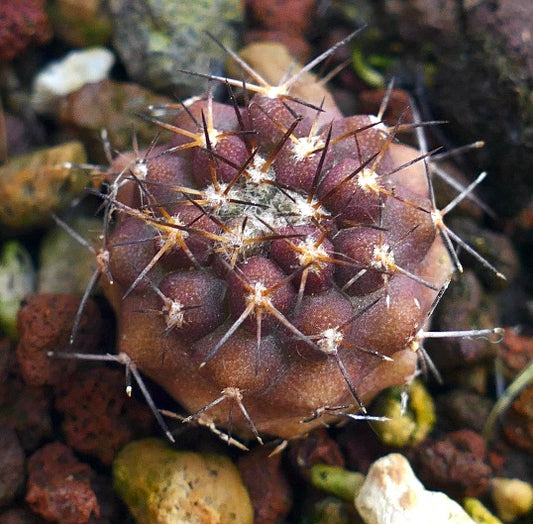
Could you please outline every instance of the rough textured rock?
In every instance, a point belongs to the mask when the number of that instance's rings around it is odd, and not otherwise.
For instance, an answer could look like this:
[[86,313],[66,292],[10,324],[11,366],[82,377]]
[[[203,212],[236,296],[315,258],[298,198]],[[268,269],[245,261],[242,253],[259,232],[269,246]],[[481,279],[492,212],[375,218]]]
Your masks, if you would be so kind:
[[82,144],[78,142],[70,142],[64,144],[33,152],[10,159],[6,164],[0,166],[0,199],[2,203],[0,210],[0,223],[5,233],[22,231],[37,227],[41,227],[50,221],[50,211],[57,212],[69,205],[73,198],[81,194],[87,183],[87,175],[80,170],[72,169],[62,166],[64,162],[71,162],[77,164],[86,162],[86,155]]
[[77,364],[76,360],[54,359],[49,358],[48,352],[59,351],[95,352],[98,348],[101,337],[102,320],[97,307],[93,301],[89,301],[82,315],[75,338],[75,346],[69,343],[72,332],[73,323],[79,307],[80,298],[76,295],[65,295],[44,294],[30,296],[18,312],[18,321],[20,338],[17,348],[17,356],[22,376],[27,383],[31,385],[57,384],[74,371]]
[[492,471],[491,467],[485,462],[485,446],[482,436],[470,430],[462,430],[452,433],[448,433],[445,438],[437,439],[426,439],[413,453],[412,463],[420,479],[428,489],[443,491],[456,500],[462,500],[465,496],[475,497],[483,494],[488,489]]
[[61,59],[49,64],[34,77],[31,103],[34,109],[39,112],[47,114],[54,114],[57,109],[58,102],[63,96],[76,91],[85,85],[101,81],[108,76],[109,72],[115,61],[115,55],[105,47],[94,47],[80,50],[72,51]]
[[78,461],[68,447],[58,442],[54,442],[46,445],[31,456],[28,462],[28,489],[26,495],[26,500],[32,510],[47,520],[69,524],[85,524],[92,515],[99,517],[100,511],[97,499],[89,483],[94,474],[89,466]]
[[146,405],[124,394],[123,373],[119,370],[101,369],[79,370],[56,387],[55,407],[63,417],[62,425],[67,442],[76,451],[98,457],[105,464],[109,465],[121,448],[136,436],[142,436],[147,434],[153,423],[153,416]]
[[41,44],[47,41],[51,36],[51,26],[44,8],[45,6],[45,0],[29,0],[24,2],[18,3],[7,2],[3,4],[0,10],[0,58],[1,62],[10,60],[23,52],[30,44]]
[[108,4],[114,31],[113,41],[132,79],[140,83],[159,90],[174,90],[181,87],[182,94],[203,91],[199,78],[182,73],[180,69],[200,73],[209,73],[212,66],[219,72],[225,59],[225,52],[207,35],[207,31],[229,47],[236,48],[236,32],[233,26],[242,20],[242,6],[239,0],[203,0],[190,3],[161,0],[111,0]]

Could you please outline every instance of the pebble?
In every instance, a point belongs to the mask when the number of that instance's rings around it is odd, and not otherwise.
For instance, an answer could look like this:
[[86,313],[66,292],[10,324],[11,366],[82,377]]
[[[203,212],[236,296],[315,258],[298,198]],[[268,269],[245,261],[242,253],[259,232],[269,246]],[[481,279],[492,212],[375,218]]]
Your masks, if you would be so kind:
[[105,8],[105,2],[102,0],[55,0],[49,7],[50,18],[53,26],[55,35],[68,44],[74,47],[83,47],[107,44],[112,36],[111,24]]
[[88,177],[84,171],[65,167],[64,162],[76,164],[84,163],[87,159],[83,145],[76,140],[11,158],[6,164],[0,166],[0,223],[3,233],[17,233],[44,226],[51,221],[50,211],[57,212],[71,204],[72,200],[83,192],[88,182]]
[[19,440],[14,430],[8,427],[0,426],[0,506],[5,506],[12,502],[23,486],[25,477],[25,456]]
[[[435,324],[439,331],[464,330],[471,330],[473,325],[478,329],[487,329],[499,325],[494,299],[487,295],[476,274],[471,270],[467,269],[460,274],[441,301],[434,317]],[[450,369],[483,361],[494,356],[497,346],[485,337],[442,338],[430,346],[430,354],[439,370],[444,373]],[[456,378],[451,375],[450,380]]]
[[78,461],[68,447],[58,441],[43,446],[28,459],[28,488],[26,496],[26,501],[34,512],[42,516],[45,520],[65,524],[85,524],[92,515],[100,517],[100,510],[96,496],[91,488],[90,481],[94,477],[94,473],[88,465]]
[[98,308],[94,302],[88,301],[80,320],[78,329],[76,333],[74,344],[69,343],[74,319],[79,307],[80,297],[76,295],[46,294],[40,294],[29,297],[18,312],[18,324],[20,332],[20,338],[17,348],[17,358],[22,376],[26,383],[37,386],[59,384],[75,370],[77,361],[73,359],[53,359],[48,356],[48,351],[56,351],[97,352],[102,335],[102,321]]
[[360,518],[352,504],[341,500],[335,497],[327,497],[314,503],[309,516],[305,521],[308,524],[360,524],[363,522]]
[[310,479],[311,475],[312,467],[318,464],[342,467],[345,465],[344,457],[338,443],[329,435],[325,428],[318,428],[311,433],[306,439],[298,439],[291,442],[288,453],[288,459],[294,470],[306,479]]
[[10,427],[16,431],[23,449],[27,452],[34,451],[44,441],[51,438],[53,433],[51,415],[52,404],[51,399],[51,392],[48,388],[27,386],[20,380],[13,377],[3,381],[0,393],[0,425]]
[[[96,260],[87,247],[81,244],[63,228],[58,225],[49,230],[42,240],[39,255],[38,283],[37,288],[39,293],[74,293],[82,295],[86,288],[88,282],[96,267]],[[101,244],[100,236],[102,229],[102,220],[94,217],[84,217],[80,216],[69,222],[69,226],[73,229],[94,248],[98,250]]]
[[496,506],[497,514],[501,520],[507,523],[513,522],[516,518],[530,513],[533,509],[533,487],[530,483],[517,479],[497,477],[491,480],[491,493],[494,504]]
[[49,40],[52,35],[51,28],[45,8],[46,0],[26,0],[23,2],[2,2],[0,17],[0,63],[8,62],[18,55],[22,54],[31,44],[42,44]]
[[[289,71],[299,71],[303,66],[295,62],[287,47],[280,42],[255,42],[248,45],[239,52],[239,56],[244,60],[271,85],[277,85],[285,79]],[[324,110],[317,116],[317,122],[328,126],[332,119],[340,117],[340,112],[333,97],[320,81],[319,77],[312,73],[306,72],[300,76],[298,81],[291,86],[291,95],[305,100]],[[227,68],[229,76],[238,79],[243,79],[242,69],[232,60],[228,60]]]
[[148,434],[154,423],[154,417],[146,404],[127,396],[125,392],[124,370],[98,367],[89,369],[81,369],[57,386],[55,390],[55,407],[62,417],[62,427],[67,444],[76,451],[87,455],[96,456],[104,465],[110,465],[120,449],[135,437],[144,436]]
[[104,47],[93,47],[87,49],[72,51],[63,58],[48,65],[36,75],[33,84],[31,102],[33,108],[39,113],[54,113],[59,99],[89,83],[97,82],[107,77],[115,59],[113,53]]
[[468,497],[463,500],[463,505],[468,514],[474,519],[477,524],[502,524],[502,522],[489,511],[478,499]]
[[[160,106],[174,102],[171,98],[158,95],[136,84],[128,82],[120,82],[106,79],[99,82],[88,84],[76,91],[62,98],[58,106],[58,118],[62,124],[78,133],[88,148],[91,158],[96,158],[102,162],[106,161],[100,137],[100,131],[105,128],[110,143],[115,150],[124,151],[132,150],[132,132],[134,131],[139,143],[146,145],[150,144],[158,130],[153,124],[136,117],[139,113],[144,113],[149,105]],[[171,134],[161,129],[160,143],[169,139]]]
[[207,81],[192,75],[183,74],[180,69],[200,73],[210,73],[221,74],[223,64],[227,54],[220,46],[209,37],[209,33],[233,50],[237,47],[238,37],[235,27],[243,20],[243,3],[239,0],[197,0],[193,2],[177,2],[173,0],[112,0],[107,3],[110,12],[114,31],[113,42],[131,78],[140,83],[157,90],[170,91],[178,90],[180,95],[204,93]]
[[408,392],[408,401],[405,413],[402,404],[403,387],[397,387],[388,389],[378,397],[374,411],[374,415],[388,417],[389,420],[372,424],[377,435],[384,444],[397,447],[413,446],[421,442],[427,436],[434,426],[436,418],[434,402],[424,385],[419,381],[415,380],[410,384]]
[[371,466],[364,483],[355,500],[356,507],[366,524],[403,524],[407,523],[458,524],[475,524],[465,511],[454,501],[447,497],[444,493],[427,491],[415,475],[407,459],[402,455],[393,453],[379,459]]
[[311,468],[311,484],[317,488],[331,493],[342,500],[352,501],[360,489],[364,481],[364,475],[361,473],[347,470],[337,466],[331,466],[324,464],[317,464]]
[[0,253],[0,330],[7,334],[12,340],[16,339],[18,335],[16,319],[18,310],[21,302],[25,297],[35,291],[35,273],[29,253],[19,242],[14,240],[6,242],[1,248]]
[[291,509],[292,503],[292,495],[290,483],[284,470],[282,462],[283,455],[279,453],[271,455],[273,449],[269,446],[260,446],[241,456],[238,461],[237,466],[242,476],[245,485],[250,495],[254,509],[254,524],[266,524],[283,521]]
[[176,451],[160,440],[151,438],[132,442],[121,451],[115,460],[113,467],[114,485],[115,489],[127,505],[135,519],[139,522],[164,524],[185,523],[253,524],[253,510],[251,502],[237,469],[226,456],[211,454],[202,454],[186,451]]
[[488,490],[492,471],[491,467],[485,462],[486,452],[485,444],[482,436],[470,430],[461,430],[454,432],[450,432],[438,439],[426,439],[418,447],[413,450],[411,462],[421,480],[428,488],[445,492],[456,500],[460,500],[466,496],[476,497]]

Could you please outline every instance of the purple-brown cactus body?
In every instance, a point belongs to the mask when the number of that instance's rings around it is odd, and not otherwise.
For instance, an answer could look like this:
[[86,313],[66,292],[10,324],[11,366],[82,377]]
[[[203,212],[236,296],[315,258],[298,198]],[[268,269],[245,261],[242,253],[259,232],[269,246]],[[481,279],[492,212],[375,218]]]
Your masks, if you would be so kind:
[[[416,371],[415,337],[426,321],[434,299],[451,272],[450,258],[438,235],[423,162],[415,161],[420,152],[392,140],[391,131],[371,116],[342,117],[334,107],[320,111],[287,98],[259,93],[252,96],[245,108],[203,100],[195,102],[174,121],[175,138],[167,148],[159,146],[146,153],[146,174],[133,180],[122,177],[115,208],[116,221],[109,240],[114,287],[124,296],[119,305],[119,351],[127,353],[140,370],[158,382],[188,411],[246,438],[257,433],[289,438],[303,434],[325,421],[322,417],[305,423],[317,410],[347,406],[347,411],[361,410],[381,389],[406,382]],[[309,104],[320,106],[321,99],[310,99]]]

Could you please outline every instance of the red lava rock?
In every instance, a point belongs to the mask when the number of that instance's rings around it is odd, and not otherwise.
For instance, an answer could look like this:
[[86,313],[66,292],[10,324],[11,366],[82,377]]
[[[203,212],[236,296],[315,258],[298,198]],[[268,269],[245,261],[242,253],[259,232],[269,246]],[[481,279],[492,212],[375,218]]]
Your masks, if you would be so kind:
[[533,452],[533,386],[529,386],[522,391],[514,401],[505,415],[502,429],[505,436],[509,443],[526,451]]
[[492,471],[489,465],[484,461],[485,455],[485,448],[483,438],[472,430],[463,430],[447,434],[445,438],[438,440],[427,439],[419,446],[413,450],[412,463],[416,473],[427,489],[441,491],[458,500],[468,497],[476,497],[482,494],[488,489]]
[[78,461],[68,447],[58,441],[45,446],[32,455],[28,461],[28,486],[26,501],[35,512],[47,520],[64,524],[83,524],[89,521],[92,514],[99,518],[100,510],[96,497],[89,482],[95,474],[88,465]]
[[26,0],[23,2],[2,2],[0,9],[0,61],[2,62],[11,60],[22,52],[32,43],[41,44],[47,41],[51,36],[51,27],[45,9],[45,0]]
[[147,434],[153,423],[153,416],[147,406],[126,395],[124,387],[124,373],[117,369],[95,368],[76,372],[66,381],[56,388],[55,408],[64,416],[62,425],[68,445],[77,451],[96,456],[105,464],[110,464],[119,450],[131,439]]
[[316,464],[323,464],[344,467],[345,463],[344,457],[337,442],[330,437],[326,429],[319,428],[308,435],[305,439],[292,442],[289,449],[289,459],[292,464],[304,477],[308,477],[311,467]]
[[281,522],[290,510],[292,501],[290,484],[282,468],[281,459],[282,453],[269,456],[272,451],[269,447],[260,447],[240,457],[237,465],[251,498],[254,509],[254,524],[267,524]]
[[25,473],[24,469],[25,455],[15,431],[7,427],[0,427],[0,506],[6,505],[12,502],[15,497],[24,483]]
[[27,383],[31,385],[57,384],[76,369],[76,361],[69,359],[52,359],[46,354],[50,351],[65,351],[88,352],[96,350],[100,341],[102,320],[96,304],[90,299],[87,303],[80,321],[74,344],[70,346],[69,341],[75,316],[79,306],[80,297],[76,295],[41,294],[29,297],[19,311],[17,320],[20,338],[17,350],[17,356],[22,376]]

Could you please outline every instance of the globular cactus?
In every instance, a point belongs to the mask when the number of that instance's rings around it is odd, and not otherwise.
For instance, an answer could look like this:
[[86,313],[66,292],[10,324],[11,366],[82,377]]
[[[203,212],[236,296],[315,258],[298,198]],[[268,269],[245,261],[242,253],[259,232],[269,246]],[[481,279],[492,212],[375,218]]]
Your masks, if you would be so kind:
[[342,116],[327,92],[305,77],[308,67],[275,86],[247,68],[255,84],[227,81],[247,88],[244,105],[218,103],[210,97],[186,101],[173,121],[153,121],[174,133],[170,143],[120,156],[113,161],[110,188],[105,200],[112,218],[104,266],[114,285],[107,286],[118,316],[118,351],[164,388],[192,415],[186,417],[246,438],[269,435],[292,439],[341,413],[366,413],[365,405],[383,388],[405,383],[415,375],[426,321],[452,274],[454,254],[442,213],[436,209],[426,162],[428,154],[397,142],[396,131],[373,115]]

